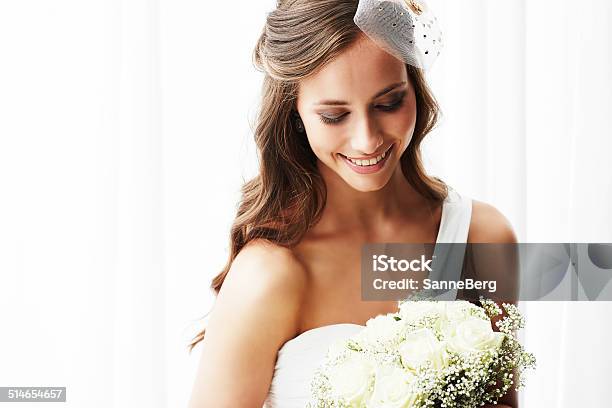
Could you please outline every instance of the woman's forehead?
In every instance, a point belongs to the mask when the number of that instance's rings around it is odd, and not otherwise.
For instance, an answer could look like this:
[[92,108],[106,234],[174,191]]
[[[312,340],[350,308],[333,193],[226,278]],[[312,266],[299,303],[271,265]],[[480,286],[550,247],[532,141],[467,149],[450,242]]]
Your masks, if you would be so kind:
[[311,104],[323,99],[340,99],[344,100],[351,99],[360,100],[365,98],[369,99],[382,89],[391,84],[409,80],[404,63],[379,47],[366,37],[362,37],[344,52],[327,64],[315,74],[301,81],[299,85],[299,98],[302,103]]

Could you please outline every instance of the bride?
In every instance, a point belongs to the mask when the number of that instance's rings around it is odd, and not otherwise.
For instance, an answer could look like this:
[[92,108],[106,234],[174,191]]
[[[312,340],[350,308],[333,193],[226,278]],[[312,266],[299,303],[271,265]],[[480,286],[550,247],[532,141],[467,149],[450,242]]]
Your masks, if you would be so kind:
[[[304,407],[308,401],[311,375],[332,342],[358,332],[370,317],[397,311],[397,301],[365,301],[361,300],[360,249],[367,242],[435,243],[440,242],[516,242],[515,234],[505,217],[492,206],[461,195],[445,183],[426,174],[419,149],[423,140],[436,123],[439,108],[425,81],[422,69],[389,53],[367,35],[354,23],[358,0],[284,0],[269,15],[254,52],[254,61],[265,74],[255,136],[260,162],[259,175],[242,187],[242,198],[230,234],[230,259],[211,285],[218,294],[206,328],[190,345],[202,343],[201,359],[190,402],[190,408]],[[498,407],[517,407],[516,392],[506,394]]]

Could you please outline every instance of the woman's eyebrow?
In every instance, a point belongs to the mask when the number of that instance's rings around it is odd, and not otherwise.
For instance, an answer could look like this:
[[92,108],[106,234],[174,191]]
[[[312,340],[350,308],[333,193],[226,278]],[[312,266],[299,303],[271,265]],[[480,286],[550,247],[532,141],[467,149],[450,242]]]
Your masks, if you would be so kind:
[[[396,83],[392,84],[386,87],[377,93],[372,99],[375,99],[397,88],[406,84],[406,81]],[[337,106],[348,105],[349,103],[345,101],[337,100],[323,100],[314,104],[314,106],[327,105]]]

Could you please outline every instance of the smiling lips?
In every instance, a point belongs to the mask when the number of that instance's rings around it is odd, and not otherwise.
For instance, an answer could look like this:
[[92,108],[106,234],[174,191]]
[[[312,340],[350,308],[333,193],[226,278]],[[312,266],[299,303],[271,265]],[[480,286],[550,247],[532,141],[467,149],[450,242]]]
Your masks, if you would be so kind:
[[371,158],[365,159],[358,159],[350,158],[341,154],[340,155],[343,159],[349,166],[352,169],[358,173],[363,174],[372,173],[376,172],[381,169],[384,165],[393,146],[392,144],[386,151],[381,154]]

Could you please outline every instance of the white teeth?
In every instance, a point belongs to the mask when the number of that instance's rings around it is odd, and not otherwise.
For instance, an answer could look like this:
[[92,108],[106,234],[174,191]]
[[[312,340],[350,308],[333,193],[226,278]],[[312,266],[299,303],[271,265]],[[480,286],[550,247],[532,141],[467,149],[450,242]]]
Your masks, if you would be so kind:
[[351,162],[360,166],[370,166],[376,164],[384,158],[384,155],[380,155],[375,158],[362,160],[362,159],[349,159]]
[[370,166],[376,164],[385,158],[386,156],[387,151],[386,151],[374,158],[370,159],[357,159],[347,158],[353,163],[360,166]]

